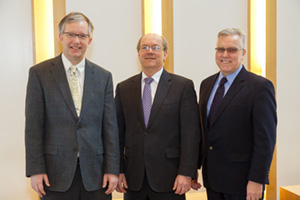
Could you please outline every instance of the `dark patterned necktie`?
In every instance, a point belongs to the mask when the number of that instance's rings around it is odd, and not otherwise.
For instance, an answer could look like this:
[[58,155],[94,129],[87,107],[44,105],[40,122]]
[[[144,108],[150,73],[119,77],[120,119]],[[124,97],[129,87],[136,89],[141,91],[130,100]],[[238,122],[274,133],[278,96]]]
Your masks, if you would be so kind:
[[149,78],[145,78],[145,84],[143,92],[143,96],[142,100],[143,106],[144,119],[145,127],[147,127],[149,118],[150,116],[152,104],[151,85],[150,87],[150,85],[153,80],[151,77]]
[[210,111],[208,117],[208,127],[210,126],[210,122],[211,122],[219,106],[222,101],[224,95],[225,89],[224,85],[227,81],[226,77],[223,77],[220,82],[219,85],[219,86],[215,94],[212,104],[210,108]]

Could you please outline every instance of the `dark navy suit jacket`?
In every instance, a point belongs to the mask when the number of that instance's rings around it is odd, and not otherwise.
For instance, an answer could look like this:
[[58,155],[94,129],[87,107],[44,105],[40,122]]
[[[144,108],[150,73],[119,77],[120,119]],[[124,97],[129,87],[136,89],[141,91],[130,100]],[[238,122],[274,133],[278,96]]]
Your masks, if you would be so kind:
[[264,184],[268,184],[268,174],[273,155],[276,138],[276,126],[277,122],[275,93],[273,85],[270,81],[262,77],[249,72],[243,67],[239,73],[226,94],[209,126],[211,127],[207,127],[207,104],[211,91],[219,73],[213,75],[204,80],[201,84],[200,89],[200,99],[199,104],[201,115],[203,146],[201,154],[203,178],[205,187],[210,188],[217,192],[232,194],[245,194],[248,180]]

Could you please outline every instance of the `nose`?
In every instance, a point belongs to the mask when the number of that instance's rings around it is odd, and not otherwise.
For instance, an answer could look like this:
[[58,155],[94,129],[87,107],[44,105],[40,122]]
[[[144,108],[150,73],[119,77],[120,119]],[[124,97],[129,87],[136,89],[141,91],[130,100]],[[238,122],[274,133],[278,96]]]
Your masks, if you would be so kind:
[[152,47],[151,47],[146,51],[149,53],[153,53]]
[[228,55],[228,53],[227,48],[223,53],[223,57],[227,57]]
[[73,40],[74,41],[78,43],[80,42],[79,36],[77,34]]

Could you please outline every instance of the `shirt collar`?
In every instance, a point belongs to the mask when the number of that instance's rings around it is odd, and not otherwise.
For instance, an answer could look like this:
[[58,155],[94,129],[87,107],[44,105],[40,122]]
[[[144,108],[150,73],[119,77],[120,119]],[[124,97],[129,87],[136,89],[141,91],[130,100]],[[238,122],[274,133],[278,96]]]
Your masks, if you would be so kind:
[[[69,68],[73,65],[66,57],[62,52],[61,56],[62,54],[62,60],[64,67],[67,73],[70,69]],[[77,66],[79,73],[79,77],[82,74],[84,74],[85,66],[85,57],[81,62],[76,65],[76,68]]]
[[[159,83],[159,81],[163,71],[163,66],[159,71],[155,73],[152,77],[155,82]],[[143,82],[146,77],[147,79],[147,77],[143,71],[142,74],[142,80]]]
[[[243,66],[244,65],[241,65],[238,70],[237,70],[233,73],[227,76],[226,75],[227,81],[229,84],[230,85],[232,84],[236,77],[239,73],[241,70]],[[218,78],[218,82],[220,82],[223,77],[225,77],[222,73],[221,71]]]

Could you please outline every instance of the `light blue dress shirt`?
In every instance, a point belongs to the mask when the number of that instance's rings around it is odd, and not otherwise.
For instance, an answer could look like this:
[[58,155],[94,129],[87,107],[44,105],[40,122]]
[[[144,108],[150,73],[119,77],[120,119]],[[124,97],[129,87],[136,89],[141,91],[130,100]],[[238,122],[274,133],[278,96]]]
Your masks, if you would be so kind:
[[[210,95],[207,105],[207,117],[209,114],[210,108],[214,97],[217,89],[219,85],[222,78],[225,77],[220,71],[218,78],[216,80]],[[227,81],[224,85],[225,89],[224,96],[225,96],[231,85],[234,81],[236,77],[239,73],[243,66],[244,65],[241,65],[238,70],[237,70],[233,73],[227,76],[226,75]]]

